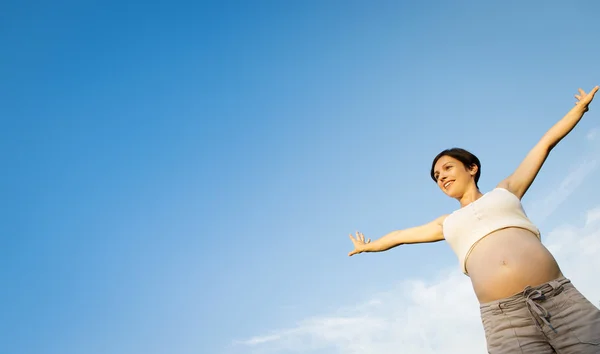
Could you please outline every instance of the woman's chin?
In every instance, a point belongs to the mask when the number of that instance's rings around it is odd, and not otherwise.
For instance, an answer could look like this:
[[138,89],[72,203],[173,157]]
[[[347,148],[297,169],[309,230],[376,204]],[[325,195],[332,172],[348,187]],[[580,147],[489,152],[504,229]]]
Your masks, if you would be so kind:
[[449,190],[442,190],[443,193],[449,197],[453,198],[455,199],[459,197],[457,193],[451,189]]

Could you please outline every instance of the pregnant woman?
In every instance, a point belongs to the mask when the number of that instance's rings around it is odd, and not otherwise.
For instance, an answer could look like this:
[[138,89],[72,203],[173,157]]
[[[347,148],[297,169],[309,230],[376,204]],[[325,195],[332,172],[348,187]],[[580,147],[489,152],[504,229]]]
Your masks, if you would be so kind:
[[514,172],[489,192],[482,194],[477,186],[481,165],[479,159],[468,151],[456,148],[443,151],[432,161],[431,177],[443,192],[460,203],[460,208],[449,215],[444,215],[425,225],[392,232],[370,243],[359,231],[354,237],[349,235],[355,247],[350,256],[364,252],[381,252],[400,245],[446,240],[458,257],[463,273],[469,277],[478,300],[489,353],[495,354],[514,353],[580,353],[600,353],[600,311],[582,295],[562,273],[555,259],[541,242],[539,230],[526,216],[520,201],[532,183],[550,152],[575,126],[583,116],[598,90],[598,85],[587,93],[580,89],[575,106],[541,138]]

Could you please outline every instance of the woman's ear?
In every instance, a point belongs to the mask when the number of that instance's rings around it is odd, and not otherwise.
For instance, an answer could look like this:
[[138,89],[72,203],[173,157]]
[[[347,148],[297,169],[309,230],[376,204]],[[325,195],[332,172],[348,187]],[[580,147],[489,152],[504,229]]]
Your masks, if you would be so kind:
[[478,170],[478,166],[476,164],[472,164],[469,169],[470,174],[473,176],[475,176],[476,175]]

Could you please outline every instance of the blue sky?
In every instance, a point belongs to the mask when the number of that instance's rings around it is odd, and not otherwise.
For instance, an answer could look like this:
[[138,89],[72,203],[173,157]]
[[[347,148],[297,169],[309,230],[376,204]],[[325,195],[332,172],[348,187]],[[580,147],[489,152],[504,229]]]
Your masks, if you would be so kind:
[[[344,310],[413,278],[427,285],[459,272],[455,256],[443,242],[348,258],[351,247],[347,234],[359,230],[374,239],[392,230],[422,224],[459,206],[440,192],[429,178],[430,161],[440,150],[457,145],[473,151],[483,160],[481,188],[487,191],[512,171],[539,137],[572,107],[576,90],[600,84],[595,36],[599,4],[593,0],[561,5],[542,1],[519,2],[431,1],[416,5],[398,1],[194,2],[177,1],[146,5],[123,2],[66,1],[55,3],[9,1],[0,12],[2,52],[0,70],[4,198],[0,266],[0,319],[0,352],[57,354],[94,353],[224,353],[295,352],[290,348],[262,346],[312,318]],[[599,195],[590,177],[596,169],[599,115],[596,106],[554,152],[524,201],[544,232],[575,225],[593,225]],[[335,342],[295,348],[304,353],[351,353]],[[478,308],[474,297],[464,296],[465,307]],[[321,343],[302,336],[299,343]]]

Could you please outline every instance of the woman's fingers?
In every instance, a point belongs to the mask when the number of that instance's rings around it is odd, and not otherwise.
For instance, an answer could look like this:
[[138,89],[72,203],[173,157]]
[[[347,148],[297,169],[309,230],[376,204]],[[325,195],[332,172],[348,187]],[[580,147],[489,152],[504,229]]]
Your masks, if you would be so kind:
[[361,233],[358,231],[356,231],[356,239],[360,241],[363,241],[364,243],[364,238],[363,238]]
[[586,97],[590,97],[590,101],[599,89],[599,86],[595,86],[589,93],[587,93],[582,89],[580,88],[578,89],[579,93],[580,94],[576,95],[574,96],[579,100],[580,100]]
[[361,233],[357,231],[357,238],[364,243],[368,243],[372,240],[369,239],[365,240],[365,238],[364,234]]
[[593,100],[594,96],[600,87],[596,86],[588,93],[586,93],[583,89],[579,88],[579,90],[578,88],[579,94],[574,95],[577,100],[576,105],[581,103],[586,106],[586,112],[587,110],[587,105]]
[[[365,241],[365,238],[363,234],[358,231],[357,231],[355,236],[351,235],[353,234],[349,234],[350,239],[353,243],[356,248],[357,246],[357,244],[363,244],[371,242],[371,240],[369,239]],[[349,253],[349,257],[350,256],[357,253],[356,249]]]
[[349,237],[353,243],[355,247],[355,249],[354,250],[349,252],[348,255],[349,256],[360,253],[357,249],[358,245],[362,243],[363,244],[371,242],[371,239],[367,239],[365,243],[365,240],[364,235],[358,231],[356,231],[356,237],[349,233]]

